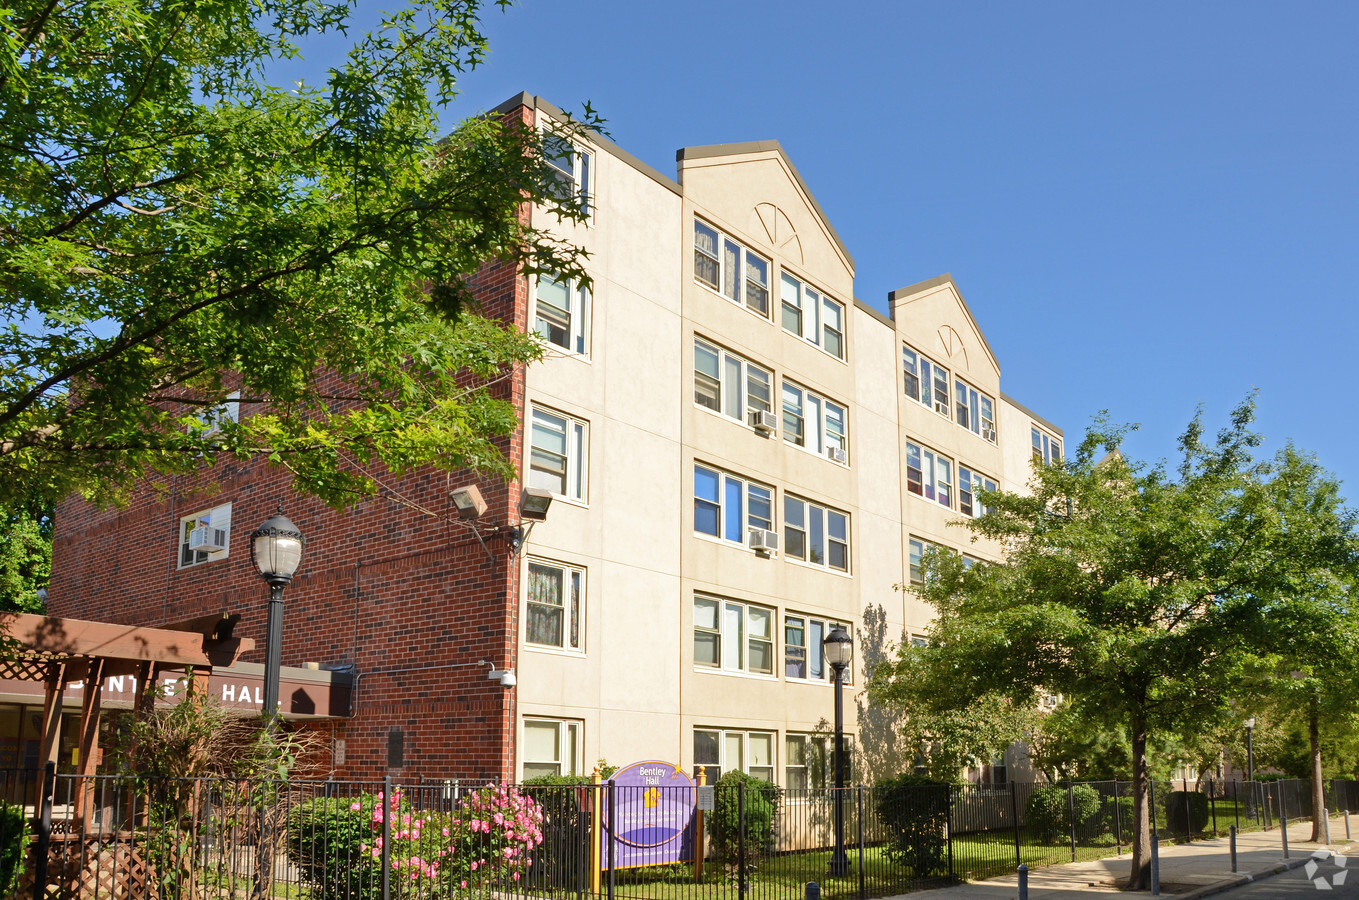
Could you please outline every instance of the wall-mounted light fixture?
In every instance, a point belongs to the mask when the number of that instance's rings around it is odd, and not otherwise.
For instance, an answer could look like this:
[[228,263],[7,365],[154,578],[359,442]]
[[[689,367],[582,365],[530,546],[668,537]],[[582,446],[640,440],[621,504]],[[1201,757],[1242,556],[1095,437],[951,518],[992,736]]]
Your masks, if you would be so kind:
[[476,485],[467,485],[451,491],[451,497],[461,519],[477,520],[486,512],[487,505]]
[[[554,496],[548,490],[532,487],[523,487],[518,508],[518,522],[503,525],[493,522],[487,536],[504,536],[509,542],[512,555],[516,554],[528,538],[534,524],[545,521]],[[477,524],[486,512],[488,507],[477,485],[467,484],[451,491],[450,496],[460,519],[464,521],[490,558],[495,558]]]
[[488,680],[497,681],[504,687],[514,687],[517,683],[517,679],[512,669],[497,669],[494,664],[486,660],[482,660],[480,664],[489,665]]

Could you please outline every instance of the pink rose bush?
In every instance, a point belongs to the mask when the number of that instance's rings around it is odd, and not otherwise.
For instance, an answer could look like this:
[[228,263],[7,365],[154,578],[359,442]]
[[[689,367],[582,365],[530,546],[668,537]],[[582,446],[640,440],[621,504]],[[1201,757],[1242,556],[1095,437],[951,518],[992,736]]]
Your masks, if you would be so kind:
[[488,785],[463,796],[452,813],[415,809],[399,788],[386,798],[381,792],[343,800],[323,798],[296,808],[289,821],[289,853],[323,900],[369,900],[381,895],[384,831],[386,827],[391,882],[405,900],[432,900],[449,896],[487,895],[493,888],[519,883],[532,864],[531,851],[542,843],[543,812],[537,803],[510,785]]

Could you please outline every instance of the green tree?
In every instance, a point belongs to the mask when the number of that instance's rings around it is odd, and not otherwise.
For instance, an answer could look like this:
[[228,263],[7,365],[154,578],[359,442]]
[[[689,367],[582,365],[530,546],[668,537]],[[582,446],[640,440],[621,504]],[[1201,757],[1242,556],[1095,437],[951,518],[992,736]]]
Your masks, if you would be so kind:
[[1210,444],[1197,416],[1178,442],[1182,455],[1177,471],[1130,462],[1117,452],[1125,431],[1097,420],[1071,459],[1054,465],[1036,465],[1028,495],[993,492],[984,498],[990,511],[967,524],[974,533],[1000,541],[1006,562],[964,567],[961,559],[937,553],[927,564],[923,594],[937,611],[931,650],[965,695],[1003,694],[1020,706],[1032,704],[1039,689],[1059,693],[1082,703],[1083,713],[1107,728],[1126,727],[1131,751],[1134,815],[1130,888],[1144,889],[1149,877],[1148,742],[1152,735],[1174,738],[1195,734],[1227,717],[1227,696],[1244,661],[1256,654],[1277,621],[1278,599],[1317,561],[1307,553],[1295,554],[1297,521],[1285,513],[1272,478],[1282,465],[1254,458],[1261,439],[1250,429],[1254,405],[1247,401],[1234,411],[1231,424]]
[[0,502],[0,611],[31,612],[44,612],[44,605],[37,592],[47,586],[51,569],[52,539],[52,518],[50,509],[19,502]]
[[[207,451],[265,455],[292,470],[297,486],[339,507],[375,490],[372,473],[427,464],[509,472],[493,441],[516,423],[512,407],[493,398],[489,384],[538,351],[531,338],[475,313],[474,277],[485,263],[583,277],[581,251],[526,223],[524,203],[539,203],[574,221],[586,215],[586,199],[563,188],[553,161],[582,124],[567,122],[550,134],[499,116],[473,116],[440,141],[438,113],[455,97],[459,75],[480,63],[488,47],[477,22],[483,0],[411,0],[353,43],[322,86],[271,84],[267,75],[311,39],[350,33],[356,8],[344,0],[210,0],[189,4],[136,0],[17,0],[0,10],[0,303],[9,324],[0,332],[0,501],[38,496],[52,502],[76,490],[97,501],[116,500],[144,474],[194,469]],[[235,423],[216,413],[237,391],[244,415]]]

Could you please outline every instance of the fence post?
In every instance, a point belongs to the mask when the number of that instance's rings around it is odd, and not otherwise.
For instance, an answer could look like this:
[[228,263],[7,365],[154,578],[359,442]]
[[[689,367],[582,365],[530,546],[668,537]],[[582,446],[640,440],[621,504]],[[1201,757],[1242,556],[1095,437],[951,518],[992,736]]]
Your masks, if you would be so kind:
[[1015,781],[1011,781],[1013,831],[1014,835],[1016,858],[1016,866],[1022,865],[1021,844],[1019,818],[1017,806],[1017,790]]
[[954,808],[953,793],[953,785],[948,783],[945,787],[946,809],[946,832],[949,874],[950,882],[955,878],[953,851],[953,812]]
[[1076,862],[1075,814],[1074,805],[1074,788],[1072,779],[1068,778],[1069,831],[1070,845],[1072,862]]
[[615,852],[618,823],[617,814],[616,780],[611,777],[608,782],[609,804],[609,814],[607,826],[608,836],[608,868],[609,872],[608,885],[608,894],[609,900],[614,900],[615,892],[615,879],[616,863]]
[[1284,793],[1281,788],[1278,794],[1280,811],[1279,823],[1282,842],[1283,854],[1284,860],[1289,858],[1288,836],[1287,831],[1288,825],[1284,797]]
[[1210,813],[1212,825],[1212,831],[1214,838],[1218,833],[1216,819],[1216,787],[1217,781],[1210,781],[1209,795],[1210,807]]
[[1188,798],[1189,794],[1187,784],[1187,779],[1182,779],[1182,794],[1184,802],[1186,833],[1186,843],[1192,843],[1193,824],[1192,817],[1193,814],[1191,805]]
[[746,873],[746,819],[745,782],[741,780],[738,784],[738,894],[741,900],[745,900],[747,892]]
[[1231,865],[1231,872],[1236,873],[1238,869],[1237,852],[1237,829],[1234,824],[1229,827],[1229,853]]
[[51,821],[55,789],[55,762],[48,761],[42,771],[41,791],[37,829],[34,894],[34,900],[44,900],[50,849]]
[[1118,782],[1116,777],[1113,782],[1114,816],[1117,854],[1121,856],[1121,823],[1120,796]]
[[[695,813],[693,842],[694,846],[694,859],[693,870],[695,883],[701,881],[702,877],[704,850],[704,811],[700,808],[696,808]],[[706,766],[700,766],[696,783],[700,794],[707,783]]]
[[859,896],[860,900],[865,900],[866,896],[865,882],[864,853],[865,846],[864,839],[864,826],[863,787],[861,783],[857,786],[858,842],[858,854]]
[[387,774],[384,778],[382,798],[380,804],[383,813],[382,820],[382,838],[381,861],[382,868],[381,887],[381,900],[390,900],[391,846],[391,819],[395,809],[391,802],[393,786],[391,776]]
[[590,893],[594,896],[599,896],[601,889],[601,817],[603,798],[601,769],[596,765],[591,778],[590,831],[590,876]]

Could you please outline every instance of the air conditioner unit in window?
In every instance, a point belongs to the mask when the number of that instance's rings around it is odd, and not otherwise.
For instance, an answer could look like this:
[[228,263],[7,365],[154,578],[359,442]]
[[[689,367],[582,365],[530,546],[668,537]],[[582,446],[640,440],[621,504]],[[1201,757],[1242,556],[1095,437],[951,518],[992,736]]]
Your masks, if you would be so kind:
[[189,532],[189,548],[193,550],[201,550],[209,552],[219,552],[227,549],[228,534],[226,529],[214,528],[209,525],[199,525]]
[[991,442],[996,442],[996,432],[994,428],[990,428],[983,426],[982,433],[983,438]]
[[842,464],[847,464],[847,452],[841,448],[835,447],[826,447],[826,456],[834,462]]
[[764,435],[770,435],[776,432],[778,424],[778,418],[775,413],[763,410],[751,410],[749,414],[749,423],[756,431]]
[[748,534],[748,543],[751,549],[763,554],[768,554],[779,550],[779,536],[777,532],[758,528],[750,528]]

